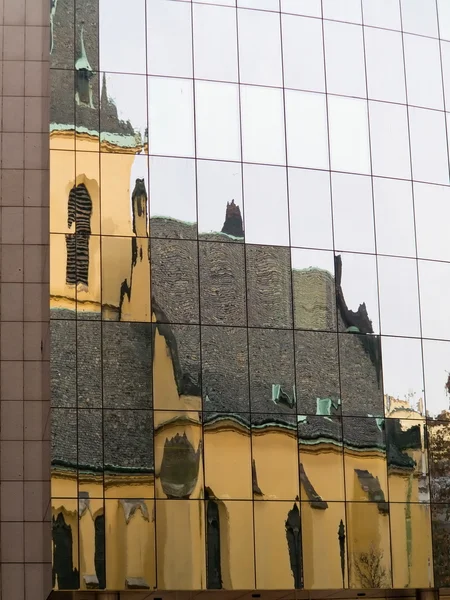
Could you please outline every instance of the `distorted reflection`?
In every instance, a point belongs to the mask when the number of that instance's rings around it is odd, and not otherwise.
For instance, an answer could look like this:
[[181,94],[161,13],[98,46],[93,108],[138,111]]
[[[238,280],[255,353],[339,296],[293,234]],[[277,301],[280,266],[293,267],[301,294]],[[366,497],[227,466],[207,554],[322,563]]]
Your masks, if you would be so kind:
[[[380,510],[379,504],[372,502],[346,502],[347,528],[347,538],[349,561],[349,587],[375,589],[392,587],[391,547],[390,542],[390,516],[388,511]],[[416,542],[420,543],[420,531]],[[387,502],[381,505],[387,507]],[[369,486],[371,480],[366,481]]]
[[[57,0],[51,7],[51,59],[52,63],[50,221],[52,519],[53,587],[58,590],[314,590],[430,587],[449,584],[447,551],[449,523],[450,328],[445,313],[450,265],[446,261],[447,188],[448,172],[445,114],[424,108],[442,108],[441,80],[436,81],[436,40],[408,34],[434,35],[433,9],[412,10],[403,0],[408,98],[418,106],[409,108],[413,177],[420,181],[411,186],[408,134],[399,11],[392,1],[325,0],[234,0],[186,2],[134,0],[125,12],[120,2]],[[362,35],[361,18],[370,29]]]
[[252,499],[252,455],[250,417],[249,413],[239,413],[233,414],[228,409],[225,413],[203,413],[204,423],[205,477],[205,490],[216,498],[221,499]]
[[293,308],[294,312],[294,325],[296,329],[315,330],[325,330],[332,331],[336,329],[335,285],[334,276],[334,258],[332,252],[308,250],[293,248],[291,252]]
[[203,239],[222,241],[242,241],[244,236],[242,178],[242,166],[238,163],[202,160],[197,162],[197,191],[198,213],[198,230]]
[[[176,239],[197,239],[196,177],[194,160],[185,159],[172,159],[157,157],[150,157],[150,224],[152,237],[164,237]],[[202,184],[199,175],[199,186]]]
[[383,364],[383,379],[385,416],[400,419],[424,419],[426,414],[425,410],[422,353],[421,339],[387,337],[383,335],[381,345]]

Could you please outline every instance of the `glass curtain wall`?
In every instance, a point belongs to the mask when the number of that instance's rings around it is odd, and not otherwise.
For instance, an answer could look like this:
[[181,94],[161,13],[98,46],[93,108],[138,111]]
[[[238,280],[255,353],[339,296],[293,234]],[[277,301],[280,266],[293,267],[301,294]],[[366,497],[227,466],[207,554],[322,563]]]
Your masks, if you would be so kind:
[[53,581],[55,589],[233,590],[450,587],[450,323],[447,300],[450,294],[450,194],[447,108],[450,104],[450,9],[444,0],[201,0],[51,0],[51,324]]

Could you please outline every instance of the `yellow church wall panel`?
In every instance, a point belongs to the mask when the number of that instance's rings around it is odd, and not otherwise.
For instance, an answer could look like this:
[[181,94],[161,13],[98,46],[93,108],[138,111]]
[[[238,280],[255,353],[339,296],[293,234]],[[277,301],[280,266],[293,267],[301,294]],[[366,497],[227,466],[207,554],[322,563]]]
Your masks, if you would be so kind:
[[[253,512],[253,503],[248,501],[224,500],[215,499],[211,500],[217,505],[220,523],[220,564],[223,589],[232,590],[255,589],[254,525]],[[210,511],[208,511],[208,501],[206,501],[206,510],[207,526],[210,519]],[[208,546],[207,548],[207,560],[208,558]],[[209,538],[206,539],[209,545]]]
[[[268,424],[261,428],[253,423],[252,430],[252,457],[254,473],[259,491],[253,487],[255,500],[259,499],[272,500],[294,500],[299,497],[299,466],[298,447],[296,431],[296,424],[294,419],[290,419],[292,427],[290,430],[287,426],[281,427]],[[256,415],[252,415],[253,422]]]
[[434,586],[433,567],[430,505],[422,503],[402,503],[390,502],[393,582],[393,588],[429,588]]
[[[100,153],[100,164],[101,180],[100,185],[101,207],[101,230],[103,235],[112,236],[133,236],[131,213],[131,197],[135,182],[131,177],[132,169],[135,159],[135,154],[120,154]],[[145,161],[140,163],[135,177],[147,177],[148,169]]]
[[[213,422],[209,422],[205,412],[206,420],[204,427],[205,482],[207,487],[215,497],[220,499],[251,500],[253,495],[252,490],[252,454],[251,439],[249,427],[238,421],[226,416],[219,416]],[[249,421],[249,415],[242,414],[243,419]]]
[[[300,587],[301,573],[301,552],[296,535],[296,530],[300,520],[300,513],[298,503],[279,501],[254,502],[255,552],[256,574],[256,589],[278,589],[282,590]],[[289,518],[293,521],[288,537],[286,523]]]
[[374,502],[346,502],[346,533],[349,569],[349,587],[358,589],[365,588],[392,588],[391,542],[390,531],[390,519],[386,505]]
[[159,589],[174,590],[200,590],[206,588],[205,531],[205,512],[204,501],[200,500],[155,500],[157,563],[157,584]]
[[302,558],[304,585],[305,589],[336,589],[348,587],[348,562],[346,538],[346,523],[345,504],[341,502],[329,502],[326,509],[315,508],[308,502],[301,502],[302,553]]

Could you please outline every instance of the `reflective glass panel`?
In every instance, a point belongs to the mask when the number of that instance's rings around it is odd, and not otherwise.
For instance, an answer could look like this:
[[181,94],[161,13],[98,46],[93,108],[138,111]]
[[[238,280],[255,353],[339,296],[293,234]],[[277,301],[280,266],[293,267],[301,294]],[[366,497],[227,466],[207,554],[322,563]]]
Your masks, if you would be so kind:
[[285,93],[286,125],[288,164],[294,166],[327,169],[329,164],[328,155],[328,143],[326,113],[326,101],[324,95],[299,92],[288,90]]
[[421,312],[422,335],[428,338],[445,339],[450,340],[450,323],[447,317],[448,311],[447,300],[450,294],[450,263],[419,260],[419,284]]
[[182,77],[192,77],[192,37],[191,8],[188,3],[172,2],[165,0],[149,0],[147,4],[146,20],[147,24],[147,66],[149,74]]
[[331,19],[341,21],[361,23],[361,3],[357,0],[323,0],[322,4],[323,6],[323,19]]
[[282,12],[315,17],[322,17],[321,0],[281,0],[281,10]]
[[[245,326],[247,318],[246,303],[245,258],[243,244],[235,244],[212,242],[199,242],[200,306],[201,322],[204,324],[215,325],[219,324],[233,326]],[[231,304],[229,298],[233,299]]]
[[448,388],[449,384],[448,379],[448,363],[450,359],[450,346],[449,342],[430,340],[423,340],[424,379],[425,385],[425,399],[427,415],[429,419],[433,419],[447,421],[449,413],[449,404]]
[[187,240],[163,239],[152,239],[151,244],[151,279],[152,299],[162,311],[157,317],[157,321],[173,323],[199,323],[198,242]]
[[448,184],[449,180],[448,155],[447,144],[445,130],[445,120],[444,113],[410,107],[409,114],[411,145],[412,169],[413,179],[417,181],[421,181],[433,183]]
[[196,3],[193,7],[194,40],[195,76],[200,79],[205,79],[237,82],[238,78],[237,65],[237,45],[236,14],[235,10],[226,7],[201,5]]
[[[272,501],[267,502],[254,502],[255,549],[256,589],[291,589],[300,587],[301,575],[301,558],[299,533],[300,529],[300,512],[298,503],[283,501]],[[273,550],[276,550],[277,561],[273,561]],[[270,546],[272,552],[267,552]]]
[[373,253],[375,249],[374,240],[373,208],[371,178],[367,177],[334,173],[331,178],[332,184],[333,217],[334,229],[334,241],[336,250],[343,250]]
[[292,270],[292,286],[295,328],[335,331],[336,325],[335,287],[334,272],[334,256],[332,252],[292,248],[291,258]]
[[[397,258],[385,256],[378,256],[378,263],[379,300],[380,304],[381,332],[386,335],[420,336],[419,300],[418,295],[417,272],[417,262],[413,259]],[[397,289],[402,289],[403,295],[396,294]],[[403,302],[406,295],[408,302]]]
[[391,546],[390,541],[390,517],[388,512],[381,506],[375,502],[346,502],[346,515],[349,563],[349,587],[359,589],[388,588],[392,587]]
[[377,251],[382,254],[387,254],[412,257],[416,255],[415,240],[415,228],[412,195],[412,186],[410,182],[398,180],[381,178],[373,178],[374,207],[375,215],[375,231],[377,247]]
[[188,157],[194,155],[194,129],[193,106],[193,88],[192,81],[180,79],[150,77],[148,81],[149,107],[149,146],[151,154]]
[[263,413],[295,415],[296,404],[295,399],[295,375],[293,349],[294,347],[293,332],[288,330],[262,329],[251,328],[249,332],[250,397],[252,414],[257,413]]
[[252,327],[269,327],[292,328],[292,304],[291,263],[290,248],[258,245],[246,245],[247,291],[248,326]]
[[429,567],[433,560],[432,555],[431,514],[430,505],[421,503],[402,504],[392,503],[391,508],[392,569],[393,573],[393,586],[397,588],[429,588],[434,586],[433,575]]
[[300,462],[301,500],[310,503],[311,508],[319,510],[326,510],[336,501],[341,501],[345,500],[344,479],[344,462],[342,432],[342,418],[334,415],[328,409],[327,403],[323,401],[318,406],[318,415],[298,415],[298,437]]
[[247,162],[255,162],[271,164],[285,164],[286,159],[284,127],[284,120],[283,97],[281,90],[252,86],[241,86],[241,105],[243,160]]
[[197,164],[197,176],[198,228],[202,239],[214,239],[220,241],[232,241],[236,242],[243,241],[244,236],[242,182],[242,168],[240,163],[199,160]]
[[226,84],[211,82],[197,81],[195,85],[196,117],[196,149],[198,157],[203,158],[225,160],[240,160],[241,152],[239,113],[239,99],[238,86],[233,84]]
[[250,418],[249,413],[230,414],[204,413],[203,417],[205,469],[205,486],[212,491],[216,498],[249,500],[253,497],[252,482],[252,452]]
[[362,100],[332,96],[329,96],[328,100],[331,170],[361,173],[370,173],[369,150],[367,104]]
[[240,79],[242,83],[276,86],[281,88],[282,82],[280,24],[279,15],[270,12],[246,10],[238,10],[239,59]]
[[437,24],[436,3],[427,1],[417,0],[401,0],[402,22],[403,30],[407,32],[419,34],[426,36],[437,37],[438,33],[437,28]]
[[369,102],[369,107],[372,167],[372,174],[387,177],[393,177],[409,179],[411,175],[411,171],[408,130],[407,111],[405,106],[379,102]]
[[[326,67],[328,93],[360,97],[366,97],[366,86],[362,27],[345,23],[339,23],[331,21],[324,21],[324,32]],[[344,0],[341,4],[346,5],[350,4],[350,0]],[[336,5],[336,0],[330,0],[330,4]]]
[[441,75],[439,44],[438,40],[434,40],[415,35],[404,35],[405,62],[406,72],[406,80],[409,104],[424,107],[443,109],[442,73]]
[[[125,12],[122,4],[119,0],[99,0],[99,41],[100,71],[146,74],[146,48],[145,15],[146,9],[145,0],[132,0]],[[117,27],[119,23],[121,31],[120,44],[117,43]]]
[[338,328],[355,332],[354,327],[361,333],[379,333],[378,302],[376,260],[375,256],[356,254],[346,252],[337,256],[336,273],[337,298],[338,306]]
[[[288,246],[289,242],[289,234],[286,168],[244,164],[243,169],[244,184],[245,220],[246,242],[251,243]],[[266,218],[270,214],[270,219]]]
[[370,27],[366,27],[364,31],[368,92],[369,99],[381,100],[405,103],[406,99],[405,90],[405,79],[402,38],[401,33]]
[[194,161],[189,159],[178,159],[158,157],[150,157],[150,237],[196,239],[197,237],[196,175]]
[[306,18],[289,15],[282,15],[282,36],[283,54],[284,84],[286,88],[294,88],[321,92],[325,91],[324,72],[323,41],[322,36],[322,22],[318,19]]
[[363,0],[363,16],[364,24],[378,27],[382,27],[390,29],[400,30],[401,28],[400,6],[398,0]]
[[341,405],[340,396],[340,390],[337,334],[313,331],[296,331],[294,334],[295,348],[297,403],[297,411],[299,415],[339,414]]
[[381,344],[383,364],[383,376],[385,415],[397,419],[419,419],[425,417],[424,390],[421,339],[407,338],[400,338],[383,336]]
[[289,197],[290,238],[292,246],[329,249],[333,248],[332,229],[332,222],[329,173],[315,170],[295,169],[289,169],[288,173]]
[[433,185],[414,184],[414,198],[415,202],[414,206],[416,219],[417,253],[419,258],[450,261],[450,249],[448,244],[445,225],[450,218],[450,188]]
[[248,350],[247,331],[242,327],[203,326],[201,332],[203,409],[211,413],[225,413],[229,414],[245,412],[249,410]]

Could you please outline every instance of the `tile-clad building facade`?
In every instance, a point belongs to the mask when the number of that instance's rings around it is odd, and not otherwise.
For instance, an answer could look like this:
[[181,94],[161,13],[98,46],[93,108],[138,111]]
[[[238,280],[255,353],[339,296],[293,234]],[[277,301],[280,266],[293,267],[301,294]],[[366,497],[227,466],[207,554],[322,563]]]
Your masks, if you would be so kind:
[[1,597],[19,600],[41,600],[51,592],[50,420],[49,351],[49,268],[48,217],[49,195],[48,175],[49,73],[49,32],[48,3],[41,0],[5,1],[0,2],[0,113],[1,117],[0,178],[0,488],[0,579]]
[[52,585],[55,599],[72,590],[88,596],[106,590],[164,597],[165,591],[283,591],[295,598],[319,590],[339,590],[350,597],[362,589],[393,596],[400,590],[449,588],[449,453],[450,337],[446,303],[450,258],[446,227],[450,193],[447,115],[450,75],[450,14],[444,0],[236,0],[52,0],[50,14],[50,249],[51,523]]

